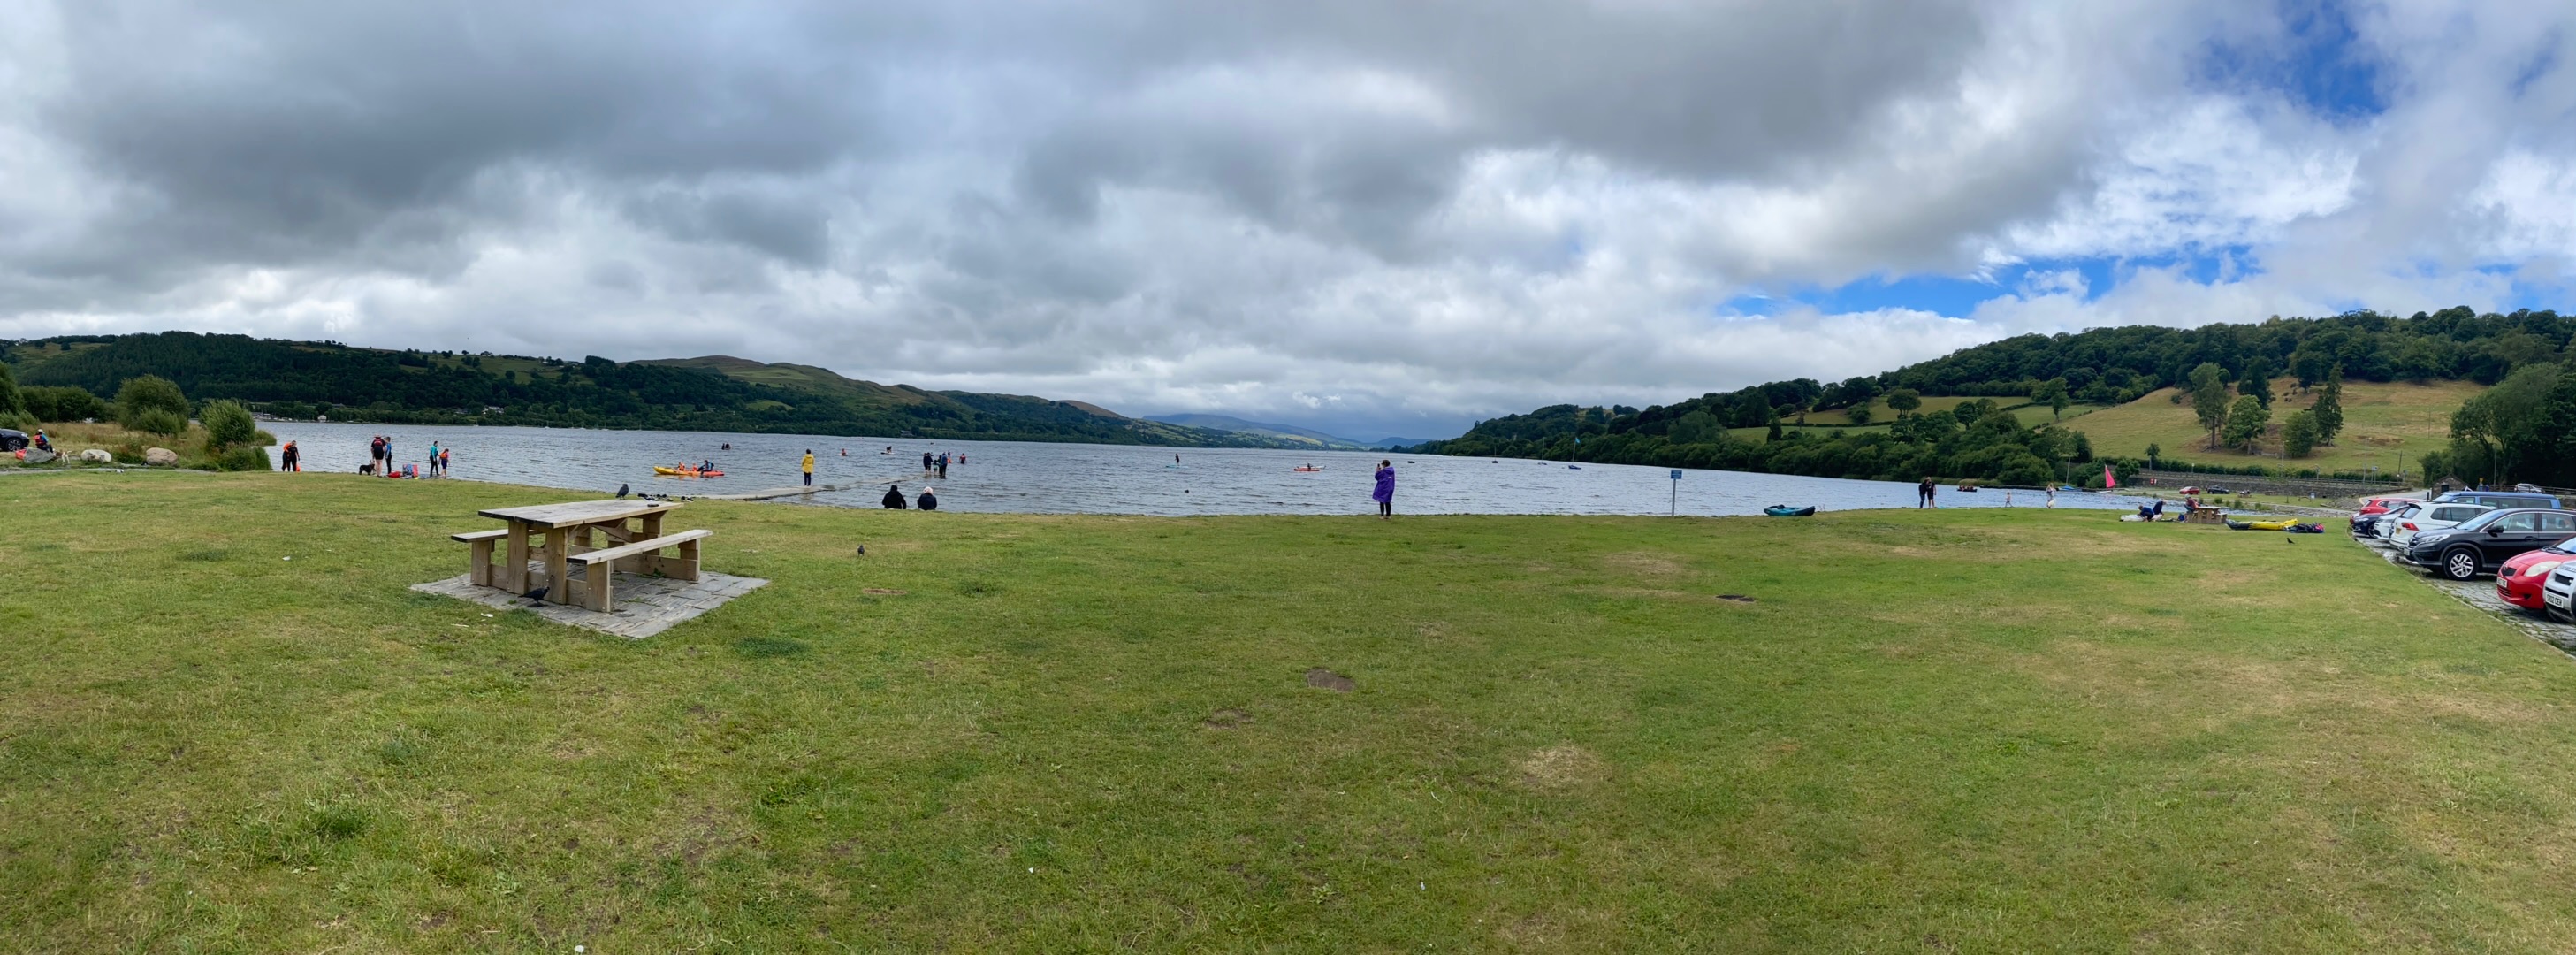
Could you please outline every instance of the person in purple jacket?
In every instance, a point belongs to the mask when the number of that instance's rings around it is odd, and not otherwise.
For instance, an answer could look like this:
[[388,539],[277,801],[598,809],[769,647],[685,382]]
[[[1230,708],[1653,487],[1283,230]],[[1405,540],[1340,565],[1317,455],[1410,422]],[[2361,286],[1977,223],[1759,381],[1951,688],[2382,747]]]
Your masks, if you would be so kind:
[[1371,495],[1378,505],[1379,517],[1388,520],[1391,516],[1391,506],[1395,482],[1395,473],[1390,460],[1383,460],[1374,475],[1375,485]]

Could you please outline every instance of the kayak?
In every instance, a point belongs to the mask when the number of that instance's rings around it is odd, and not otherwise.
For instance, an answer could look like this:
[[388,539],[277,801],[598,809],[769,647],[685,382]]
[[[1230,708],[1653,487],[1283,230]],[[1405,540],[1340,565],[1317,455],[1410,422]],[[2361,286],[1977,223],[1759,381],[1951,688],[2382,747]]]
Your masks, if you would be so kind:
[[1308,473],[1319,472],[1325,469],[1318,467],[1298,467],[1292,469],[1292,471],[1302,473]]
[[2246,522],[2253,530],[2288,530],[2299,525],[2300,521],[2293,519],[2276,519],[2272,520],[2258,520]]
[[693,468],[681,468],[669,466],[654,466],[653,470],[657,475],[672,476],[707,477],[719,477],[724,476],[724,472],[720,470],[701,470]]
[[1764,509],[1764,513],[1769,516],[1780,517],[1797,517],[1812,516],[1816,511],[1815,506],[1798,507],[1794,508],[1786,505],[1773,505]]

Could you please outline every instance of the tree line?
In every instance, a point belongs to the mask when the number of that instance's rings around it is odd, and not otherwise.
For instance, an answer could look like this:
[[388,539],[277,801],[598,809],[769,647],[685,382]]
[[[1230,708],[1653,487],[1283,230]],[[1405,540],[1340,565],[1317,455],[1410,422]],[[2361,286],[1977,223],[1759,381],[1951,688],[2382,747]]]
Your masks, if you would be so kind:
[[330,342],[295,342],[174,331],[154,334],[64,337],[0,344],[0,363],[18,363],[29,395],[44,394],[34,417],[57,421],[108,416],[101,395],[114,395],[129,381],[148,376],[169,380],[192,401],[230,400],[279,417],[427,424],[472,424],[938,437],[1196,446],[1262,446],[1273,443],[1253,436],[1103,416],[1065,402],[1016,396],[914,391],[923,400],[903,402],[746,380],[705,369],[590,357],[579,361],[502,355],[534,369],[486,369],[483,355],[353,348]]

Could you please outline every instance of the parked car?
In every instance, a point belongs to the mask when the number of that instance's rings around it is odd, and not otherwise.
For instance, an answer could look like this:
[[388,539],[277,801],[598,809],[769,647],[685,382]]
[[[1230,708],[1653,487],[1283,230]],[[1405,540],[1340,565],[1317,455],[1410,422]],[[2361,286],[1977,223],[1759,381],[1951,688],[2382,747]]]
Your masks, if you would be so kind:
[[2446,492],[2432,499],[2436,503],[2466,503],[2479,504],[2494,508],[2560,509],[2561,505],[2556,496],[2543,493],[2509,492],[2503,491],[2464,491]]
[[2403,555],[2416,537],[2424,532],[2447,529],[2471,520],[2494,509],[2481,505],[2462,503],[2427,503],[2403,512],[2395,518],[2393,525],[2386,536],[2390,546]]
[[2482,505],[2459,503],[2424,503],[2381,518],[2383,537],[2390,547],[2403,554],[2414,539],[2422,532],[2450,528],[2492,510]]
[[2495,575],[2499,599],[2511,605],[2547,614],[2542,585],[2554,570],[2572,560],[2576,560],[2576,541],[2570,541],[2518,555],[2504,562]]
[[2542,583],[2544,612],[2553,619],[2565,622],[2576,622],[2576,612],[2570,609],[2571,598],[2576,598],[2576,563],[2564,564],[2550,572]]
[[[2576,537],[2576,512],[2553,509],[2491,509],[2447,528],[2426,528],[2412,534],[2400,556],[2405,562],[2429,568],[2453,580],[2470,580],[2527,551],[2554,546]],[[2435,504],[2429,510],[2436,513],[2446,508],[2476,505]]]
[[12,429],[0,428],[0,453],[12,452],[29,447],[30,437],[23,432]]
[[2409,505],[2424,503],[2418,499],[2406,497],[2377,497],[2364,500],[2361,507],[2350,521],[2351,532],[2354,536],[2366,538],[2371,537],[2379,518],[2389,512]]
[[2365,541],[2375,546],[2387,546],[2399,523],[2402,519],[2428,506],[2426,502],[2417,502],[2413,504],[2399,504],[2385,513],[2369,518],[2369,534]]

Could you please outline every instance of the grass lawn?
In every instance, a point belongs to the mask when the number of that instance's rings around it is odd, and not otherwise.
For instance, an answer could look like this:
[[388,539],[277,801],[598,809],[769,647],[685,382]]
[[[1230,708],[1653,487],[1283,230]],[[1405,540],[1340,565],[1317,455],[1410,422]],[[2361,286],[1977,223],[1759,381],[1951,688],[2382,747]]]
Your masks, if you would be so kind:
[[[2230,449],[2213,451],[2206,448],[2207,432],[2200,428],[2188,402],[2172,403],[2173,389],[2161,389],[2130,403],[2086,415],[2075,427],[2088,433],[2097,453],[2142,457],[2149,443],[2160,444],[2164,458],[2198,463],[2310,467],[2323,471],[2380,469],[2413,471],[2421,454],[2447,446],[2451,413],[2486,387],[2467,380],[2421,384],[2346,381],[2343,402],[2346,425],[2335,446],[2321,447],[2309,458],[2285,462],[2279,455],[2277,432],[2260,458]],[[2276,397],[2271,416],[2275,426],[2293,412],[2312,406],[2313,394],[2290,394],[2294,379],[2284,377],[2273,384]]]
[[[328,475],[77,473],[0,477],[12,547],[0,609],[0,920],[12,951],[390,951],[1351,950],[2565,950],[2576,946],[2576,903],[2560,882],[2576,849],[2576,663],[2339,540],[2115,522],[2109,513],[1997,510],[1846,512],[1807,520],[1503,517],[1158,519],[937,514],[702,502],[676,524],[714,528],[708,566],[776,583],[662,636],[630,643],[403,589],[460,572],[475,508],[573,497],[533,488]],[[1350,693],[1308,686],[1313,666],[1355,679]]]

